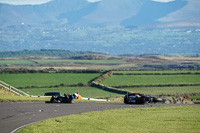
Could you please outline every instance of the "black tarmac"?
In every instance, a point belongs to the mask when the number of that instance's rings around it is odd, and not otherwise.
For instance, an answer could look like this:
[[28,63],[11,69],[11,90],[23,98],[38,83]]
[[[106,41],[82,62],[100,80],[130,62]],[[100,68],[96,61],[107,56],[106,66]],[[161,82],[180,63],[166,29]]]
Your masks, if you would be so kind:
[[142,108],[146,107],[165,106],[177,106],[177,104],[159,104],[139,105],[131,105],[120,103],[102,103],[86,102],[82,103],[66,104],[53,103],[35,102],[1,102],[0,105],[0,132],[3,133],[10,133],[14,132],[21,127],[25,126],[32,123],[51,118],[73,114],[78,114],[86,112],[97,111],[108,110],[124,108]]

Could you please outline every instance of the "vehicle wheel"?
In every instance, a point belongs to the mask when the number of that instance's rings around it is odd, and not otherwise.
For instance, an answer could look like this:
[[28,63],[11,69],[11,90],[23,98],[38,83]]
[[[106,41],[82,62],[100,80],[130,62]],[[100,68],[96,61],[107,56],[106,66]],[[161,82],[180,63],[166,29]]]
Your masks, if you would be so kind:
[[124,101],[124,104],[128,104],[128,102],[126,101]]
[[126,98],[124,98],[124,103],[127,104],[128,104],[128,99]]
[[158,102],[162,102],[164,100],[160,98],[157,98],[156,101]]
[[58,103],[58,100],[54,99],[53,99],[52,103]]
[[71,99],[70,103],[73,104],[74,103],[74,99]]

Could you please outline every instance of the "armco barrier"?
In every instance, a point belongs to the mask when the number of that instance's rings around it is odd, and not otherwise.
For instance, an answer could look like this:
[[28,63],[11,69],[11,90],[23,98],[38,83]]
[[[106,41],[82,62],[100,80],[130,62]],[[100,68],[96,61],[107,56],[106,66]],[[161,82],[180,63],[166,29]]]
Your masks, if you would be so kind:
[[1,86],[6,89],[18,95],[23,96],[30,96],[30,95],[12,86],[2,81],[0,81],[0,86]]

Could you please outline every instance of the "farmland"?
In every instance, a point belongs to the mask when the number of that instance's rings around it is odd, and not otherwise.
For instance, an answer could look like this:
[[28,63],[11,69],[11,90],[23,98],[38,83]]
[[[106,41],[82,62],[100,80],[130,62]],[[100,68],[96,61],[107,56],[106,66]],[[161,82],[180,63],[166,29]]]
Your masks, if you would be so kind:
[[149,75],[147,74],[154,75],[165,75],[169,74],[167,75],[172,74],[200,74],[200,71],[196,70],[189,70],[191,71],[185,70],[181,70],[183,71],[177,70],[162,70],[158,71],[160,70],[154,71],[156,70],[152,70],[150,71],[113,71],[113,74],[116,75]]
[[[200,76],[199,71],[182,71],[177,71],[111,71],[111,75],[107,76],[99,81],[96,81],[100,83],[105,87],[95,86],[91,83],[102,75],[104,71],[100,72],[92,73],[86,72],[88,73],[73,72],[69,73],[67,72],[63,73],[59,73],[59,71],[49,71],[49,73],[21,73],[15,74],[5,73],[0,75],[0,80],[5,82],[20,89],[25,92],[31,95],[36,95],[41,96],[46,92],[57,91],[62,93],[67,93],[71,94],[78,91],[82,96],[87,97],[99,98],[112,97],[122,96],[123,93],[120,92],[119,89],[123,91],[142,93],[157,96],[163,96],[167,95],[176,96],[182,96],[186,95],[195,96],[200,96]],[[110,86],[114,87],[116,91],[111,91],[104,86]]]
[[177,96],[181,95],[179,96],[188,95],[200,95],[200,86],[188,86],[184,87],[137,87],[127,88],[123,88],[124,90],[128,90],[128,91],[140,93],[144,94],[148,94],[153,96],[166,95]]
[[113,71],[113,74],[107,78],[101,81],[100,83],[105,85],[107,86],[111,86],[119,89],[128,91],[132,92],[141,93],[158,96],[164,96],[169,95],[173,96],[194,95],[200,95],[200,75],[199,71]]
[[[138,56],[134,55],[112,56],[104,54],[99,54],[95,53],[91,54],[85,54],[66,57],[65,57],[62,53],[63,57],[54,57],[53,55],[49,54],[40,57],[34,56],[37,52],[51,52],[52,54],[56,51],[50,50],[42,50],[38,51],[19,51],[17,55],[13,57],[12,56],[4,57],[0,51],[0,69],[11,68],[19,68],[38,69],[42,69],[52,67],[58,69],[87,69],[100,70],[98,69],[105,70],[152,70],[181,69],[196,70],[200,69],[200,58],[198,55],[194,56],[184,55],[142,55]],[[16,57],[20,52],[23,56],[24,52],[28,53],[32,53],[33,56],[27,55],[26,57],[26,53],[24,56],[20,57]],[[14,52],[9,52],[6,54],[10,55]],[[55,52],[59,53],[59,51]],[[60,53],[64,52],[60,51]]]
[[97,88],[91,87],[89,87],[88,83],[92,80],[101,75],[101,73],[50,73],[37,73],[29,74],[31,73],[28,73],[24,74],[1,74],[0,76],[0,80],[5,82],[20,89],[21,90],[31,95],[42,96],[46,92],[50,92],[54,91],[61,92],[61,94],[68,93],[68,94],[72,94],[75,92],[79,92],[82,96],[86,97],[99,98],[104,97],[102,98],[109,97],[116,97],[118,94],[110,92],[105,91]]
[[59,63],[82,63],[85,64],[83,63],[87,64],[85,63],[92,64],[119,64],[123,62],[120,60],[58,60],[54,59],[56,60],[32,60],[40,64],[46,65],[51,64],[52,64],[56,63],[54,64]]
[[0,65],[32,65],[33,63],[33,62],[29,60],[25,60],[21,59],[23,60],[2,60],[0,61]]
[[67,73],[35,73],[31,74],[29,73],[27,74],[1,74],[0,76],[0,80],[1,80],[13,86],[18,87],[33,87],[54,86],[58,85],[56,86],[62,85],[60,86],[69,85],[75,85],[80,83],[85,84],[86,84],[91,80],[101,75],[99,73],[95,74],[85,74]]
[[132,85],[158,85],[175,84],[200,84],[200,75],[183,75],[179,74],[181,75],[114,75],[101,82],[103,84],[110,86],[115,86]]

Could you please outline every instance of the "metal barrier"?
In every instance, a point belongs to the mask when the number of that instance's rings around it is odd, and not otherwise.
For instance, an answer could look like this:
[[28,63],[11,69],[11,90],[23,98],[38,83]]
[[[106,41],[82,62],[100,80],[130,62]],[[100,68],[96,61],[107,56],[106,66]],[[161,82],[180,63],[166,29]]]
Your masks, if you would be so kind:
[[1,86],[6,89],[18,95],[23,96],[23,95],[26,96],[30,96],[30,95],[12,86],[2,81],[0,81],[0,86]]

